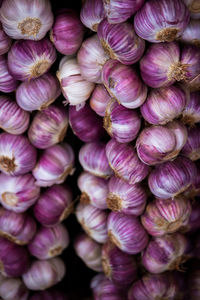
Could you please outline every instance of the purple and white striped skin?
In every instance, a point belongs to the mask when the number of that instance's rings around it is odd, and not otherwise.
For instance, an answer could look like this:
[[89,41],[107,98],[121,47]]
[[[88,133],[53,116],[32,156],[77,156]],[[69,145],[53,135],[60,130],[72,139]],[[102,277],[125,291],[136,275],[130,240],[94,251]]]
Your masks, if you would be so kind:
[[181,37],[180,36],[180,41],[187,43],[197,45],[195,46],[200,46],[200,20],[193,20],[191,19],[188,25],[184,31]]
[[200,5],[199,0],[183,0],[184,4],[185,3],[188,8],[190,12],[190,15],[192,19],[199,19],[200,17]]
[[61,292],[57,290],[45,290],[47,291],[38,292],[32,295],[29,300],[56,300],[54,299],[59,300],[68,300],[67,296]]
[[69,187],[60,185],[54,185],[44,191],[40,196],[34,207],[34,215],[38,222],[47,227],[53,226],[60,223],[61,222],[72,212],[73,206],[72,202],[73,198],[71,190]]
[[68,247],[69,243],[69,236],[68,232],[66,228],[63,224],[59,224],[50,228],[42,227],[38,230],[31,242],[29,243],[28,248],[30,254],[41,260],[49,259],[57,256],[61,254]]
[[183,123],[193,126],[195,123],[199,123],[200,121],[200,92],[192,92],[189,97],[190,97],[189,101],[186,105],[182,113],[182,119]]
[[130,254],[136,254],[140,252],[147,246],[148,242],[148,236],[145,230],[137,217],[130,215],[126,215],[122,213],[115,212],[111,212],[108,217],[108,223],[107,227],[109,240],[113,243],[120,249],[124,252]]
[[115,176],[129,183],[130,184],[134,184],[141,181],[147,176],[149,169],[149,167],[140,161],[134,148],[135,147],[130,144],[122,144],[118,142],[113,139],[112,139],[107,143],[106,148],[106,155],[110,166],[113,170],[115,174]]
[[68,124],[68,111],[60,107],[54,105],[50,105],[50,106],[39,112],[35,115],[31,124],[28,131],[28,137],[31,143],[37,148],[41,149],[45,149],[63,141],[67,130]]
[[141,125],[141,120],[139,115],[137,111],[128,109],[118,103],[115,99],[111,99],[108,103],[107,105],[105,114],[104,119],[104,127],[109,135],[114,138],[117,142],[122,143],[126,143],[130,142],[136,138],[140,129]]
[[98,141],[99,142],[93,142],[87,143],[81,147],[80,151],[79,152],[79,161],[84,170],[90,173],[95,176],[102,177],[106,179],[110,177],[113,173],[112,170],[109,165],[108,160],[106,156],[106,144],[102,142]]
[[13,243],[2,237],[0,237],[0,246],[1,244],[0,251],[0,265],[1,265],[0,269],[0,273],[4,275],[4,276],[13,277],[18,277],[25,273],[29,267],[29,256],[28,252],[25,247],[20,246]]
[[140,37],[153,43],[166,42],[171,42],[177,38],[180,37],[189,22],[190,16],[189,12],[182,0],[158,0],[152,0],[145,2],[144,6],[136,13],[134,20],[134,27],[136,32]]
[[16,100],[18,104],[23,110],[28,111],[41,110],[48,107],[51,103],[52,103],[60,96],[61,92],[59,82],[56,77],[48,73],[40,77],[32,80],[21,83],[16,92]]
[[157,89],[152,89],[149,94],[145,102],[140,109],[143,117],[148,123],[156,125],[164,125],[167,123],[180,116],[180,115],[184,109],[185,105],[187,104],[187,100],[185,92],[180,88],[176,86],[172,85],[173,86]]
[[178,291],[178,287],[173,277],[170,273],[157,274],[153,274],[147,273],[140,279],[134,282],[132,286],[130,288],[128,292],[128,300],[149,300],[164,299],[171,300],[175,299],[174,297],[176,296]]
[[135,33],[132,25],[126,22],[126,23],[115,24],[111,24],[105,19],[99,24],[97,33],[103,47],[112,59],[118,59],[122,64],[129,65],[136,63],[142,56],[144,52],[145,48],[145,41],[138,37]]
[[125,288],[129,286],[136,279],[137,275],[137,267],[136,262],[133,256],[126,253],[122,251],[112,243],[108,242],[103,245],[102,250],[102,264],[105,276],[114,283]]
[[30,116],[29,113],[21,109],[18,105],[15,100],[7,96],[1,94],[0,99],[0,128],[9,133],[18,135],[24,133],[27,129],[29,125]]
[[144,210],[146,203],[147,198],[147,194],[145,190],[140,183],[130,184],[121,179],[114,176],[112,176],[108,184],[109,192],[107,198],[107,204],[108,208],[112,210],[112,211],[121,212],[128,215],[132,215],[137,216],[141,215]]
[[110,24],[116,24],[121,23],[125,21],[131,17],[135,12],[141,8],[145,0],[114,0],[106,1],[108,0],[103,0],[104,7],[105,13],[106,11],[106,16]]
[[200,271],[198,267],[196,270],[191,270],[188,277],[189,283],[188,282],[189,291],[189,295],[190,299],[195,300],[199,300],[200,296],[200,291],[199,287],[200,283]]
[[111,98],[103,84],[97,84],[90,98],[89,102],[90,106],[96,113],[97,114],[102,117],[105,116],[105,113],[107,105]]
[[34,236],[36,232],[36,223],[35,221],[29,214],[25,213],[16,213],[12,211],[6,210],[5,208],[1,207],[0,208],[0,236],[1,236],[15,243],[15,244],[22,245],[28,244]]
[[22,277],[25,284],[28,289],[36,291],[40,291],[45,290],[55,285],[63,279],[65,275],[66,269],[64,262],[59,258],[55,257],[57,258],[53,258],[46,260],[37,260],[33,261],[30,267],[26,273]]
[[7,53],[11,46],[12,42],[11,38],[8,36],[7,36],[2,27],[2,25],[0,22],[0,55],[2,55],[6,53]]
[[80,19],[83,24],[88,28],[95,32],[96,32],[99,24],[104,18],[105,17],[105,13],[102,0],[86,0],[82,5],[80,15]]
[[76,253],[82,260],[86,265],[89,268],[97,272],[101,272],[103,271],[102,266],[102,260],[101,255],[102,249],[102,245],[98,243],[92,239],[84,233],[80,233],[75,239],[74,244],[74,248]]
[[93,206],[89,204],[85,205],[86,204],[79,203],[77,207],[76,208],[76,212],[75,212],[77,220],[81,225],[84,231],[94,240],[99,243],[104,243],[106,242],[108,238],[107,231],[107,222],[108,214],[106,211],[100,210]]
[[78,186],[81,191],[80,202],[83,203],[87,204],[91,204],[97,208],[100,209],[107,209],[107,205],[106,201],[108,193],[108,180],[93,175],[87,172],[82,172],[78,178],[77,182]]
[[195,179],[197,172],[196,166],[191,160],[187,158],[182,156],[178,156],[175,160],[171,161],[164,162],[164,163],[157,166],[155,168],[150,174],[148,178],[148,184],[151,191],[157,198],[166,199],[175,197],[187,190],[193,183]]
[[185,236],[179,233],[176,233],[172,235],[165,235],[161,237],[153,237],[150,241],[147,247],[142,254],[142,263],[147,270],[152,273],[155,274],[161,273],[166,271],[170,271],[174,270],[180,266],[180,264],[186,261],[186,256],[188,249],[188,241]]
[[181,197],[174,199],[156,199],[149,203],[146,208],[144,213],[141,217],[142,224],[149,234],[153,236],[162,236],[166,234],[173,233],[187,226],[192,211],[192,207],[190,202],[187,198]]
[[23,282],[20,278],[9,278],[5,277],[0,279],[0,297],[1,297],[6,300],[14,300],[12,299],[19,300],[27,300],[29,295],[29,291],[28,290],[25,286]]
[[36,185],[44,187],[50,186],[54,184],[59,184],[63,183],[68,175],[72,175],[74,171],[73,167],[74,165],[74,153],[72,148],[69,144],[65,143],[60,143],[62,144],[57,144],[48,148],[44,150],[36,164],[32,172],[36,180]]
[[172,42],[169,43],[150,44],[145,54],[140,61],[140,69],[142,78],[145,83],[149,86],[155,88],[164,87],[172,85],[176,80],[181,80],[182,78],[180,72],[180,48],[177,42]]
[[174,158],[177,156],[185,144],[188,136],[186,127],[180,122],[176,121],[173,121],[164,126],[158,126],[160,125],[154,126],[154,125],[146,128],[142,131],[137,139],[136,143],[136,147],[138,156],[142,162],[148,165],[155,165]]
[[103,65],[109,60],[109,56],[106,51],[105,52],[103,48],[97,34],[94,35],[86,39],[82,44],[78,52],[77,56],[78,64],[80,68],[81,74],[83,78],[91,82],[98,83],[102,83],[102,79],[101,76]]
[[84,33],[84,27],[80,20],[79,16],[76,11],[69,9],[62,9],[55,17],[53,26],[50,32],[50,39],[54,45],[57,50],[61,53],[65,55],[74,55],[77,51],[81,45],[83,39]]
[[13,211],[17,213],[21,213],[24,212],[35,203],[38,198],[40,193],[40,189],[35,183],[35,179],[31,174],[27,174],[18,176],[11,176],[1,173],[0,176],[1,183],[0,188],[0,201],[2,206],[9,210]]
[[143,104],[146,99],[147,95],[147,89],[146,85],[142,82],[133,66],[129,66],[121,64],[118,60],[109,59],[104,65],[102,71],[102,81],[107,90],[111,96],[117,100],[120,104],[127,108],[133,109],[139,107]]
[[4,173],[10,175],[22,175],[27,173],[33,169],[36,163],[37,153],[36,149],[32,146],[27,137],[20,135],[13,135],[5,132],[0,134],[0,170]]
[[6,56],[4,55],[0,55],[0,92],[9,93],[15,91],[19,83],[10,73],[8,69],[7,60]]
[[13,75],[15,79],[23,81],[34,79],[39,77],[48,71],[53,63],[55,62],[56,58],[56,51],[53,45],[49,40],[45,38],[45,39],[39,41],[25,40],[20,40],[15,42],[8,53],[8,67],[11,74]]
[[85,142],[91,142],[100,140],[105,134],[105,132],[103,128],[103,123],[102,118],[99,117],[90,107],[88,103],[86,103],[83,107],[78,110],[77,110],[75,106],[69,106],[69,122],[72,129],[75,135],[81,140]]
[[188,129],[188,138],[186,143],[183,148],[181,152],[181,154],[189,158],[193,161],[200,159],[200,127],[197,123],[197,126],[192,128]]

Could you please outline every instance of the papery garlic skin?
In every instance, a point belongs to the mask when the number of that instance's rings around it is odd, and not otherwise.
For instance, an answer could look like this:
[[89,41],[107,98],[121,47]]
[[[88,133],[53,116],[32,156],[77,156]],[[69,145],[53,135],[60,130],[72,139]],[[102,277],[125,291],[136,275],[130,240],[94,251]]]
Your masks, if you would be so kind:
[[196,123],[199,123],[200,121],[200,92],[192,92],[191,94],[190,92],[189,100],[184,109],[182,113],[182,117],[181,120],[182,120],[184,124],[186,124],[190,126],[192,126]]
[[188,129],[188,138],[186,143],[183,148],[181,152],[181,154],[189,158],[193,161],[200,159],[200,127],[198,123],[197,126],[192,128]]
[[74,162],[74,153],[72,148],[69,144],[65,143],[60,143],[62,144],[57,144],[46,149],[43,152],[36,164],[32,172],[36,180],[36,185],[45,187],[50,186],[54,184],[58,184],[63,183],[68,175],[73,173],[74,169],[73,170]]
[[15,100],[9,97],[2,95],[0,97],[0,127],[5,131],[9,133],[18,135],[24,133],[27,129],[29,125],[30,116],[29,113],[20,108],[17,104]]
[[46,34],[48,30],[52,27],[53,23],[53,15],[51,9],[51,5],[49,0],[7,0],[3,2],[1,8],[0,17],[4,30],[8,36],[14,39],[20,39],[41,40]]
[[10,73],[8,69],[7,60],[8,59],[4,56],[6,55],[1,55],[0,58],[0,91],[4,93],[9,93],[15,91],[19,83],[18,82]]
[[200,17],[200,5],[198,0],[183,0],[183,1],[186,5],[188,8],[190,12],[191,18],[194,19],[199,19]]
[[43,227],[42,227],[38,230],[31,242],[29,243],[28,247],[30,254],[41,260],[49,259],[55,257],[59,255],[68,247],[69,243],[69,235],[67,230],[64,225],[60,224],[59,224],[49,228]]
[[195,44],[193,45],[200,46],[200,20],[193,20],[191,19],[188,25],[184,31],[180,39],[182,41],[186,43]]
[[27,300],[29,295],[29,292],[20,278],[2,278],[0,281],[0,296],[5,300],[14,300],[12,299],[19,300]]
[[68,217],[71,212],[72,212],[73,208],[73,202],[72,204],[73,197],[71,189],[67,186],[59,185],[54,185],[44,191],[40,196],[34,207],[34,215],[38,222],[47,227],[53,226],[58,224]]
[[76,253],[83,261],[86,265],[88,267],[93,270],[97,272],[102,272],[103,269],[102,268],[101,256],[102,246],[98,243],[96,242],[84,233],[82,233],[77,236],[74,242],[74,248],[76,252]]
[[39,112],[35,115],[31,124],[28,131],[28,136],[31,143],[36,147],[40,149],[45,149],[52,146],[57,143],[62,142],[65,136],[67,130],[68,124],[68,115],[67,111],[60,107],[54,105],[50,105],[49,107]]
[[95,176],[87,172],[82,172],[78,178],[77,184],[82,193],[81,194],[80,198],[80,202],[85,203],[91,204],[97,208],[100,209],[107,209],[107,205],[106,200],[108,193],[108,182],[106,179]]
[[84,103],[90,96],[95,86],[94,83],[90,82],[86,80],[82,77],[80,68],[76,59],[72,58],[64,57],[61,61],[59,66],[59,70],[57,72],[57,77],[60,82],[61,87],[63,95],[66,99],[65,104],[69,103],[71,105],[80,105]]
[[111,100],[111,97],[107,91],[103,84],[97,84],[91,96],[89,102],[90,100],[90,107],[100,116],[105,116],[105,113],[108,102]]
[[3,30],[1,23],[0,24],[0,55],[2,55],[8,52],[8,50],[9,50],[12,43],[12,41],[6,34]]
[[80,19],[83,24],[91,30],[96,32],[99,24],[104,18],[105,17],[105,13],[102,0],[86,0],[82,5],[80,15]]
[[36,186],[34,177],[30,174],[27,174],[19,176],[9,176],[5,174],[1,173],[0,175],[0,179],[2,184],[0,186],[0,201],[2,206],[9,210],[13,211],[17,213],[21,213],[25,211],[35,203],[39,196],[40,192],[40,187]]
[[38,260],[33,261],[32,265],[30,267],[26,273],[22,277],[24,282],[28,289],[38,291],[45,290],[53,286],[62,280],[65,274],[65,265],[63,261],[59,258],[50,258],[52,259],[42,261]]
[[89,204],[85,205],[81,203],[80,202],[76,208],[76,217],[78,221],[81,225],[85,232],[93,239],[97,242],[100,243],[104,243],[106,242],[108,237],[107,234],[107,220],[108,214],[106,211],[100,210]]
[[46,108],[58,98],[61,93],[59,83],[56,77],[49,73],[47,73],[40,77],[30,81],[28,81],[21,83],[16,92],[16,100],[19,106],[26,111],[42,110],[42,109]]

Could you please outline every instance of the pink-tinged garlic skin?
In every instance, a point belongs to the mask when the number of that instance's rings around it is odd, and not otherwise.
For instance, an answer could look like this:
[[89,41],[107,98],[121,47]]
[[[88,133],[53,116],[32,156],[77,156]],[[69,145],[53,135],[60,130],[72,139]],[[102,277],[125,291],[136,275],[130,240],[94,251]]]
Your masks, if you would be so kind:
[[189,22],[190,16],[189,12],[187,8],[181,0],[173,1],[175,0],[160,0],[159,2],[155,0],[151,0],[146,2],[142,8],[136,13],[134,20],[134,27],[136,32],[140,37],[153,43],[166,42],[171,42],[177,38],[180,37]]
[[30,254],[41,260],[49,259],[57,256],[62,254],[63,251],[68,247],[69,243],[69,235],[67,230],[64,225],[60,224],[59,224],[50,228],[42,227],[38,230],[31,242],[29,243],[28,248]]
[[75,106],[69,106],[69,122],[72,129],[75,135],[81,140],[85,142],[91,142],[100,140],[105,134],[105,132],[103,128],[103,123],[102,118],[96,115],[96,114],[90,107],[88,103],[86,103],[83,107],[78,110],[77,110]]
[[47,38],[40,41],[20,40],[15,42],[12,46],[8,54],[8,67],[11,74],[14,78],[18,80],[25,81],[37,78],[41,76],[47,72],[56,59],[56,51],[53,45]]
[[200,205],[199,201],[196,201],[192,206],[192,210],[191,212],[189,221],[185,229],[185,231],[189,233],[190,234],[197,232],[200,228]]
[[68,300],[67,296],[61,292],[57,290],[54,290],[50,289],[50,290],[39,292],[38,292],[31,296],[29,300],[56,300],[54,299],[59,300]]
[[104,7],[105,13],[106,11],[106,16],[110,24],[116,24],[121,23],[125,21],[131,17],[137,11],[141,8],[144,2],[144,0],[114,0],[106,1],[108,0],[103,0]]
[[173,198],[177,196],[187,190],[195,180],[197,172],[195,164],[189,159],[182,156],[178,156],[175,160],[171,161],[164,162],[164,163],[157,166],[150,174],[148,180],[149,187],[152,193],[157,197],[163,199]]
[[188,248],[188,242],[185,236],[176,232],[175,234],[171,235],[165,235],[162,237],[155,237],[151,239],[147,247],[142,254],[142,263],[147,270],[152,273],[155,274],[161,273],[168,270],[171,271],[179,267],[181,263],[186,262],[186,255]]
[[12,299],[19,300],[27,300],[29,295],[29,292],[20,278],[2,278],[0,284],[0,296],[5,300],[14,300]]
[[80,198],[80,202],[85,203],[91,204],[97,208],[100,209],[107,209],[107,205],[106,201],[108,193],[108,180],[93,175],[87,172],[82,172],[78,178],[77,184],[82,194],[81,194]]
[[186,105],[183,111],[182,116],[182,121],[186,124],[190,126],[192,126],[196,123],[199,123],[200,121],[200,92],[192,92],[189,97],[189,101]]
[[200,46],[200,20],[193,20],[191,19],[188,25],[184,31],[180,39],[183,42],[196,45],[196,46]]
[[58,79],[59,80],[63,95],[66,99],[64,103],[66,104],[68,103],[71,105],[83,106],[85,102],[90,96],[95,86],[95,84],[84,79],[82,75],[81,76],[81,71],[77,61],[75,58],[73,58],[66,56],[61,61],[59,67],[59,69],[56,74]]
[[57,144],[48,148],[44,150],[36,164],[32,172],[36,180],[36,185],[44,187],[50,186],[54,184],[59,184],[63,183],[68,175],[73,173],[74,169],[73,170],[74,162],[74,153],[72,148],[69,144],[65,143],[60,143],[62,144]]
[[81,147],[80,151],[79,152],[79,161],[84,170],[90,173],[95,176],[102,177],[106,179],[110,177],[112,175],[112,171],[109,165],[108,160],[106,156],[106,152],[105,147],[106,149],[106,144],[102,142],[90,142],[92,143],[87,143]]
[[27,173],[33,169],[36,163],[37,153],[36,149],[31,145],[27,137],[20,135],[14,135],[7,133],[1,133],[0,136],[0,170],[4,173],[8,175],[22,175]]
[[0,274],[1,272],[4,276],[11,277],[18,277],[25,273],[29,267],[29,256],[28,252],[25,247],[20,246],[13,243],[4,238],[0,237],[0,246],[1,244],[0,251],[0,266],[1,264],[0,270]]
[[1,183],[0,188],[0,199],[1,205],[7,209],[17,213],[20,213],[24,212],[35,203],[38,198],[40,193],[40,189],[36,184],[34,177],[30,174],[27,174],[19,176],[11,176],[1,173],[0,176]]
[[4,93],[9,93],[15,91],[19,83],[18,82],[10,73],[8,69],[7,60],[6,56],[4,55],[0,55],[0,91]]
[[104,127],[109,135],[114,138],[117,142],[122,143],[126,143],[130,142],[136,138],[140,129],[141,125],[141,120],[137,111],[128,109],[118,103],[115,99],[111,99],[108,103],[107,105],[105,114],[104,119]]
[[59,84],[57,78],[49,73],[47,73],[40,77],[39,78],[21,83],[16,92],[16,100],[19,106],[26,111],[28,111],[41,110],[46,108],[52,103],[60,96],[61,92]]
[[105,276],[117,285],[121,286],[125,288],[129,286],[136,278],[137,274],[137,266],[135,260],[133,256],[126,253],[125,253],[115,246],[113,243],[108,242],[103,245],[102,250],[102,263]]
[[12,42],[11,38],[7,36],[3,29],[1,23],[0,25],[0,55],[2,55],[8,52],[8,50],[9,50],[12,43]]
[[41,149],[45,149],[63,141],[67,130],[68,124],[68,113],[63,107],[59,107],[54,105],[50,105],[49,107],[39,112],[35,115],[31,124],[28,131],[28,137],[31,143],[37,148]]
[[80,19],[83,24],[90,29],[95,32],[96,32],[99,24],[104,18],[105,17],[105,13],[102,0],[86,0],[82,5],[80,15]]
[[130,215],[126,215],[122,213],[115,212],[111,212],[108,217],[108,223],[107,227],[109,240],[115,244],[116,246],[124,252],[130,254],[136,254],[140,252],[147,246],[148,240],[148,236],[142,225],[137,217]]
[[53,286],[62,280],[64,276],[66,271],[64,262],[59,258],[55,257],[57,258],[53,258],[46,260],[36,260],[32,262],[32,264],[28,270],[24,275],[23,273],[23,280],[27,288],[31,290],[40,291],[45,290]]
[[50,38],[56,49],[61,53],[65,55],[74,55],[77,51],[81,45],[83,39],[84,33],[84,27],[80,20],[78,15],[76,11],[68,9],[62,9],[55,17],[53,26],[50,32]]
[[121,64],[118,60],[109,59],[104,65],[102,71],[102,81],[107,90],[111,96],[117,100],[120,104],[127,108],[133,109],[139,107],[143,104],[146,99],[147,95],[147,89],[146,85],[142,82],[133,66],[129,66]]
[[18,135],[23,133],[28,129],[30,117],[29,113],[20,108],[17,104],[15,100],[7,96],[1,95],[0,98],[0,127],[5,131],[9,133]]
[[132,25],[126,22],[118,24],[111,24],[105,19],[99,24],[97,33],[103,47],[112,59],[118,59],[122,64],[129,65],[136,63],[142,56],[144,52],[145,48],[145,41],[138,37],[135,33]]
[[192,211],[192,207],[190,201],[186,198],[182,197],[174,199],[156,199],[149,203],[146,208],[144,213],[141,217],[142,224],[149,234],[153,236],[162,236],[169,233],[173,233],[179,231],[187,226]]
[[82,233],[77,236],[74,242],[74,248],[76,253],[82,260],[86,265],[88,267],[93,270],[97,272],[101,272],[103,271],[102,267],[101,254],[102,249],[102,245],[98,243],[92,239],[84,233]]
[[142,131],[137,139],[136,143],[136,147],[138,156],[142,162],[148,165],[155,165],[163,162],[169,160],[174,159],[179,153],[185,144],[188,136],[186,127],[180,122],[176,121],[172,121],[165,126],[151,126],[146,128]]
[[189,278],[189,284],[188,282],[189,290],[189,295],[190,299],[195,300],[199,300],[200,296],[200,291],[199,287],[200,283],[200,270],[198,269],[190,271]]
[[108,237],[107,234],[107,222],[108,214],[106,211],[100,210],[93,206],[89,204],[85,204],[79,203],[77,207],[76,208],[76,212],[75,212],[77,220],[81,225],[84,231],[94,240],[99,243],[104,243],[106,242]]
[[181,88],[172,85],[173,86],[157,89],[151,90],[145,102],[140,109],[143,117],[148,123],[156,125],[164,125],[181,115],[182,112],[187,103],[186,93]]
[[188,8],[190,12],[191,18],[194,19],[199,19],[200,17],[200,5],[199,0],[183,0],[184,4],[185,3]]
[[176,296],[178,291],[178,287],[172,275],[171,277],[169,273],[158,274],[154,274],[146,273],[148,274],[144,275],[141,279],[134,282],[128,292],[128,300],[147,300],[164,299],[171,300],[175,299]]
[[2,21],[3,28],[7,35],[14,39],[20,39],[41,40],[51,28],[53,24],[53,15],[51,9],[51,5],[49,0],[7,0],[3,2],[1,8],[0,17],[1,23]]
[[71,190],[68,186],[57,185],[53,185],[44,191],[40,196],[34,207],[34,215],[38,222],[47,227],[53,226],[58,224],[68,217],[68,215],[72,212],[73,208],[72,199],[73,201],[73,196]]
[[34,236],[36,232],[36,223],[34,219],[29,215],[25,213],[16,213],[12,211],[6,210],[5,208],[1,207],[0,208],[0,236],[1,236],[19,245],[24,245],[29,243]]
[[109,56],[104,50],[99,39],[97,34],[96,34],[91,37],[87,38],[82,44],[78,52],[77,56],[78,64],[80,68],[81,74],[83,78],[91,82],[98,83],[102,83],[101,75],[103,66],[109,58]]
[[111,98],[111,97],[108,93],[105,87],[101,84],[97,84],[90,98],[90,107],[100,116],[105,116],[106,109],[107,105]]
[[172,85],[177,79],[181,80],[180,74],[178,73],[180,66],[180,48],[177,42],[170,42],[172,43],[167,43],[151,44],[148,48],[145,54],[140,61],[140,69],[142,78],[145,83],[149,86],[155,88],[164,87]]
[[122,144],[118,142],[117,142],[113,139],[112,139],[107,143],[106,148],[106,155],[110,166],[113,170],[116,176],[130,184],[134,184],[141,181],[146,177],[148,173],[149,167],[141,162],[138,157],[134,148],[131,144]]
[[108,185],[109,191],[107,198],[107,205],[110,210],[117,212],[121,212],[128,215],[132,215],[137,216],[141,215],[144,210],[146,203],[147,198],[147,194],[145,190],[141,185],[140,183],[130,184],[121,179],[114,176],[112,176],[110,180]]
[[186,143],[183,148],[181,152],[181,154],[189,158],[193,161],[200,159],[200,127],[197,123],[197,126],[192,128],[188,129],[188,138]]

